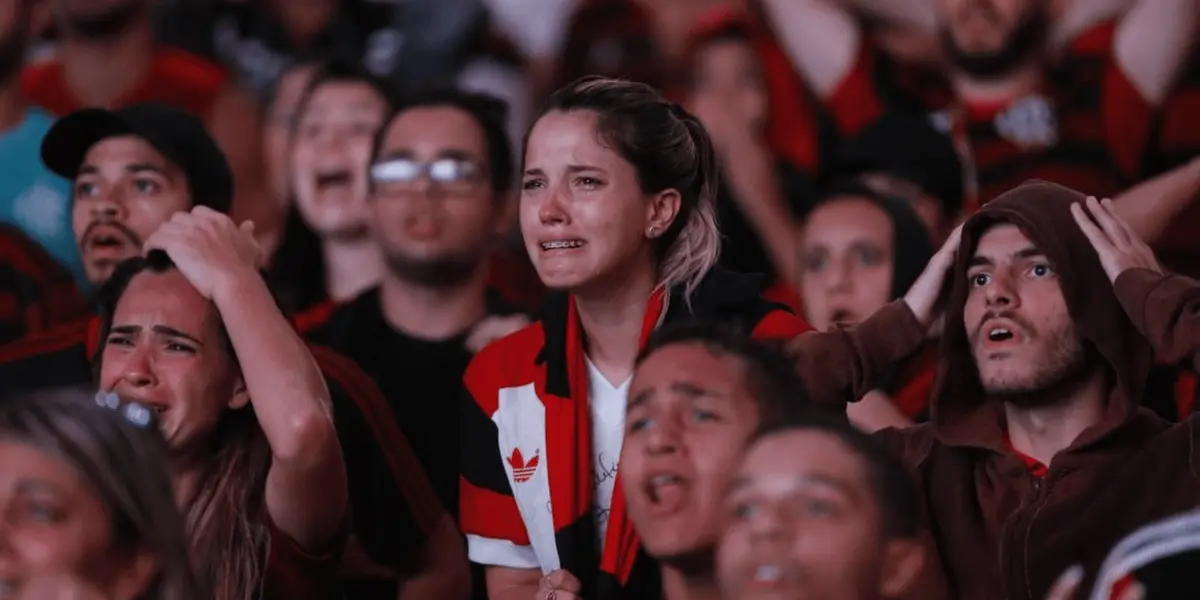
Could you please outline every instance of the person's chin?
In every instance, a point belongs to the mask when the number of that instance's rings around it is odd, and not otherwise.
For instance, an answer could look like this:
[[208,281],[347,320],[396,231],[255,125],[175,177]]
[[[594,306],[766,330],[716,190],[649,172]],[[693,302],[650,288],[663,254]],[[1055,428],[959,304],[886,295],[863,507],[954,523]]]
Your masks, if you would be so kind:
[[650,556],[661,562],[674,563],[688,563],[696,561],[699,557],[703,557],[707,563],[715,549],[715,540],[710,536],[701,535],[694,521],[690,528],[684,523],[666,525],[648,531],[649,537],[641,536],[643,545]]
[[100,286],[107,282],[114,272],[116,267],[120,262],[107,260],[101,261],[89,261],[85,263],[85,273],[89,283],[95,286]]
[[539,278],[544,286],[549,289],[559,291],[573,291],[587,284],[589,278],[584,274],[586,270],[563,265],[547,265],[537,264],[536,268]]

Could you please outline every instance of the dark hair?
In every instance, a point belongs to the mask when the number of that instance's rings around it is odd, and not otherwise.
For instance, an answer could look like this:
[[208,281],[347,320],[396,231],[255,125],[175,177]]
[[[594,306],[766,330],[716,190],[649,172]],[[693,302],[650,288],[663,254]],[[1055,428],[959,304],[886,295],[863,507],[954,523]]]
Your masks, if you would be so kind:
[[[320,236],[310,228],[303,218],[293,197],[289,202],[278,245],[265,276],[267,283],[287,313],[300,311],[318,304],[326,298],[326,269]],[[332,83],[362,83],[368,85],[386,101],[385,114],[390,114],[396,105],[398,96],[388,83],[348,60],[334,59],[319,64],[316,72],[305,90],[297,107],[291,127],[293,132],[307,110],[313,96],[322,86]]]
[[670,346],[688,344],[699,344],[712,352],[737,357],[745,367],[745,378],[750,391],[758,405],[760,425],[793,422],[808,411],[817,410],[811,403],[808,392],[794,364],[783,351],[783,343],[754,339],[746,332],[730,324],[701,321],[686,321],[667,325],[654,333],[639,354],[635,364],[640,366],[646,359],[661,349]]
[[914,539],[920,535],[921,515],[917,490],[911,475],[900,461],[877,439],[855,428],[844,419],[816,411],[807,411],[791,422],[781,421],[761,427],[752,440],[752,444],[772,435],[810,430],[821,432],[836,438],[865,464],[869,486],[879,506],[883,535],[889,539]]
[[586,75],[598,75],[623,78],[643,82],[656,87],[666,87],[670,79],[661,48],[654,33],[653,19],[649,10],[639,3],[623,1],[578,2],[578,7],[565,26],[562,46],[553,84],[561,86]]
[[848,198],[861,198],[876,206],[885,213],[893,231],[893,262],[890,300],[902,297],[921,274],[936,250],[934,241],[909,200],[877,191],[859,179],[835,180],[823,190],[818,198],[808,210],[809,213],[826,204]]
[[[689,295],[718,260],[721,243],[716,223],[715,208],[719,169],[711,139],[697,118],[678,105],[667,100],[655,89],[645,84],[601,77],[589,76],[577,80],[553,93],[538,115],[538,119],[550,112],[591,111],[597,115],[596,128],[600,139],[634,167],[643,193],[651,194],[670,189],[676,189],[682,198],[680,212],[665,233],[656,240],[660,285],[670,288],[680,284]],[[529,145],[527,132],[524,146]]]
[[[270,449],[251,406],[243,409],[225,411],[217,425],[210,442],[213,453],[200,478],[197,496],[183,509],[194,561],[202,581],[214,588],[214,600],[251,600],[258,593],[265,575],[269,534],[266,523],[264,490],[271,461]],[[93,365],[99,370],[117,305],[133,278],[145,271],[160,273],[174,269],[175,265],[166,253],[158,250],[121,262],[99,292],[101,333]],[[232,362],[236,366],[236,358],[227,333],[221,324],[221,335]]]
[[[684,82],[687,88],[694,88],[697,83],[696,79],[697,59],[699,54],[709,46],[724,43],[739,43],[753,46],[755,35],[749,23],[739,19],[727,21],[704,31],[690,40],[685,54],[690,58],[688,71],[684,75]],[[762,63],[756,51],[754,57],[756,62]]]
[[399,96],[394,87],[386,80],[376,76],[355,62],[339,58],[334,58],[317,64],[317,69],[312,79],[305,89],[300,102],[297,107],[296,115],[297,123],[317,90],[324,85],[334,83],[358,83],[367,85],[383,98],[390,112],[397,106]]
[[13,399],[0,406],[0,439],[25,445],[69,463],[100,498],[110,515],[113,552],[147,551],[157,563],[157,572],[147,590],[136,597],[140,600],[199,600],[211,597],[192,571],[182,517],[176,504],[169,473],[166,445],[157,429],[147,421],[138,423],[127,420],[123,413],[98,405],[92,395],[80,390],[45,390]]
[[415,93],[402,99],[375,136],[371,154],[371,163],[376,163],[390,124],[406,111],[419,108],[450,107],[468,114],[474,119],[484,135],[493,192],[500,198],[511,189],[515,169],[512,149],[506,127],[508,115],[508,106],[506,102],[489,94],[473,92],[454,88],[432,88]]

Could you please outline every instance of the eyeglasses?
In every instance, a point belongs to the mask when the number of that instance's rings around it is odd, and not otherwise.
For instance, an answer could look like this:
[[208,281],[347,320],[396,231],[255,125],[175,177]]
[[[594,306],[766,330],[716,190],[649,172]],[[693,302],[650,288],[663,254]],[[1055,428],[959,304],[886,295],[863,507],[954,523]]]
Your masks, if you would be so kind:
[[117,394],[110,392],[98,391],[95,396],[95,400],[98,405],[115,411],[132,425],[140,429],[144,429],[158,426],[154,411],[148,407],[139,403],[121,399]]
[[381,193],[388,194],[410,191],[422,176],[427,176],[430,181],[451,192],[467,191],[474,184],[481,180],[484,174],[484,168],[470,159],[460,158],[441,158],[427,162],[398,158],[377,163],[370,168],[370,179]]

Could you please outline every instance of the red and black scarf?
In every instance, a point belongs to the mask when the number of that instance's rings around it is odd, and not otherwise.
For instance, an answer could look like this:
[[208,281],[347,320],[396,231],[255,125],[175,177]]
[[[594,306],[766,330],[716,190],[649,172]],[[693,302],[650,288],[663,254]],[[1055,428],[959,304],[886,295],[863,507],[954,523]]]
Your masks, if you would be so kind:
[[[547,428],[546,439],[553,518],[561,567],[572,572],[584,585],[584,597],[593,600],[623,597],[625,588],[648,586],[637,592],[652,592],[658,581],[630,585],[634,566],[638,562],[640,542],[626,511],[622,480],[619,468],[614,485],[606,536],[600,554],[596,555],[596,528],[594,518],[594,485],[589,378],[584,334],[573,299],[566,296],[565,313],[556,325],[561,325],[564,331],[547,331],[547,351],[553,345],[551,340],[564,344],[555,358],[547,361],[547,391],[571,401],[548,404],[547,423],[559,425]],[[643,346],[659,321],[664,307],[665,294],[660,289],[650,298],[642,325],[639,346]]]
[[[619,465],[613,492],[605,541],[597,554],[594,494],[591,418],[585,337],[574,301],[568,295],[559,293],[549,296],[542,319],[546,341],[538,360],[546,365],[546,393],[569,401],[546,403],[548,473],[556,544],[562,569],[568,570],[583,583],[583,597],[591,600],[662,597],[658,565],[641,550],[640,542],[627,513]],[[650,297],[642,324],[639,347],[643,347],[658,324],[693,319],[740,323],[747,332],[766,337],[793,336],[808,327],[781,305],[761,299],[762,279],[756,276],[740,276],[715,269],[687,302],[681,292],[672,293],[669,304],[661,288]],[[758,325],[774,325],[778,320],[778,331],[766,331]],[[764,320],[773,311],[786,318]]]

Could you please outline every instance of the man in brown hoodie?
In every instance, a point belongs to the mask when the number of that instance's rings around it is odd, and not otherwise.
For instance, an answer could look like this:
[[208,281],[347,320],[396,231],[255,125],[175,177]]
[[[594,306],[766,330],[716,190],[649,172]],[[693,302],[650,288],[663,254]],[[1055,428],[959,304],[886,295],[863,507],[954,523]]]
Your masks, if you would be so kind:
[[[1072,216],[1071,206],[1087,200],[1082,194],[1052,183],[1028,182],[992,201],[966,222],[953,266],[930,423],[914,428],[879,432],[916,477],[951,597],[973,600],[1042,600],[1059,574],[1076,563],[1085,567],[1085,590],[1108,550],[1122,537],[1150,521],[1200,505],[1200,471],[1192,419],[1173,428],[1149,411],[1139,408],[1152,356],[1151,346],[1126,314],[1093,247]],[[932,313],[929,290],[939,288],[945,264],[937,257],[903,302],[893,303],[839,339],[806,333],[792,344],[813,400],[824,401],[865,394],[867,375],[905,348],[915,351],[923,341]],[[1152,294],[1142,297],[1143,315],[1162,311]]]

